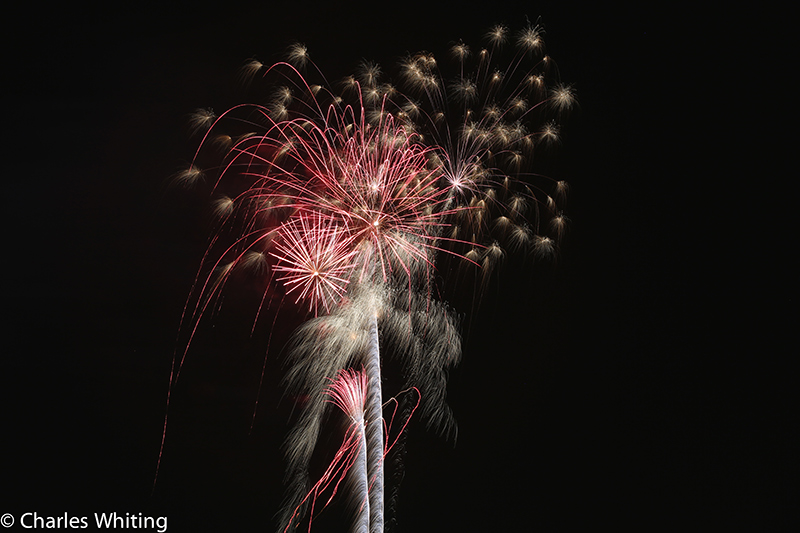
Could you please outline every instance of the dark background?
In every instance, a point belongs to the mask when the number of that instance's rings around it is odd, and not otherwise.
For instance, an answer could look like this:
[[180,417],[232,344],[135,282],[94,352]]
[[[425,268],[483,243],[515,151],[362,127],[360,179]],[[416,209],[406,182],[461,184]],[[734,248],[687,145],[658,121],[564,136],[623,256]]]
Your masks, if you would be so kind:
[[[2,360],[2,512],[84,516],[111,511],[169,517],[169,531],[260,531],[274,529],[282,495],[282,459],[278,448],[288,428],[275,372],[267,372],[253,431],[249,429],[269,326],[248,337],[246,312],[233,312],[197,345],[174,396],[161,476],[152,495],[170,368],[181,313],[208,235],[199,198],[170,191],[166,183],[193,155],[185,117],[200,106],[223,110],[245,98],[235,78],[245,60],[277,61],[290,41],[304,41],[319,67],[333,79],[350,73],[363,57],[389,65],[408,51],[428,50],[442,55],[453,40],[478,43],[483,32],[498,21],[518,29],[542,15],[547,46],[565,81],[575,83],[580,106],[570,119],[553,173],[572,184],[567,211],[572,223],[556,267],[508,265],[465,331],[464,360],[451,374],[449,400],[460,425],[456,446],[412,424],[397,515],[399,531],[555,531],[605,527],[635,530],[710,530],[726,524],[769,530],[786,529],[788,503],[798,496],[788,481],[797,456],[788,452],[785,389],[767,376],[787,350],[768,333],[754,334],[759,306],[741,303],[759,295],[763,284],[740,274],[749,254],[731,254],[727,218],[741,222],[730,190],[719,181],[756,173],[727,139],[708,128],[733,111],[746,124],[753,107],[732,108],[720,94],[731,80],[719,64],[733,20],[643,6],[636,9],[507,2],[435,8],[427,3],[376,3],[360,6],[300,2],[279,7],[261,4],[81,6],[30,9],[7,24],[22,28],[4,40],[11,97],[6,103],[6,274],[7,341]],[[736,65],[754,64],[757,51],[744,46],[736,51]],[[271,356],[293,325],[288,319],[273,339]],[[319,530],[338,530],[333,511],[320,519]],[[730,150],[737,161],[720,164],[719,150]],[[788,313],[770,325],[789,330]],[[791,306],[792,292],[778,297],[778,304]]]

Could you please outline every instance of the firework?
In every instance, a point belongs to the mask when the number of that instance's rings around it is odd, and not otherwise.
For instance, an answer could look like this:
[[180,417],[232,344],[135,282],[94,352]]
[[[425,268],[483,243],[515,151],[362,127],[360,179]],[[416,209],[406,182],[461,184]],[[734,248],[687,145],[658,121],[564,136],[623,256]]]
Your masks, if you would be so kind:
[[[461,345],[456,314],[436,298],[433,271],[461,273],[474,266],[478,298],[509,249],[542,258],[554,254],[568,222],[562,211],[567,185],[526,171],[535,154],[558,141],[558,121],[574,104],[574,90],[558,80],[552,60],[544,53],[543,30],[532,25],[517,34],[509,62],[501,69],[497,65],[512,37],[505,26],[496,26],[487,34],[488,47],[475,51],[461,41],[452,47],[453,76],[429,53],[412,54],[402,61],[398,77],[403,90],[386,80],[379,65],[366,62],[343,83],[344,95],[308,82],[297,68],[313,64],[304,45],[293,45],[287,62],[268,67],[250,61],[243,72],[248,83],[263,79],[271,88],[267,104],[236,106],[219,116],[201,109],[192,119],[192,132],[205,132],[191,167],[176,177],[176,182],[191,186],[216,173],[210,183],[217,225],[181,322],[189,334],[175,368],[176,379],[202,316],[214,306],[227,282],[238,271],[258,272],[269,282],[259,310],[269,306],[277,287],[283,287],[280,301],[304,306],[312,317],[296,331],[289,346],[285,385],[289,392],[309,398],[286,442],[289,495],[282,519],[287,528],[303,515],[313,516],[313,501],[342,473],[354,468],[360,480],[350,494],[359,509],[354,525],[358,531],[382,532],[384,521],[384,460],[387,449],[383,421],[382,361],[396,357],[403,370],[404,387],[420,392],[423,420],[444,434],[455,434],[454,418],[446,404],[446,372],[460,361]],[[332,401],[351,418],[344,444],[328,472],[314,485],[306,476],[326,408]],[[201,161],[223,149],[223,161],[206,168]],[[359,365],[363,372],[347,371]]]
[[306,299],[316,317],[321,306],[327,313],[345,294],[356,250],[351,247],[353,238],[349,233],[346,224],[340,226],[318,214],[316,216],[302,215],[281,226],[278,238],[274,245],[274,252],[269,253],[280,261],[273,271],[283,276],[277,278],[278,282],[285,283],[287,296],[296,290],[298,294],[295,303]]
[[356,516],[354,522],[354,530],[360,532],[368,531],[370,518],[368,493],[369,487],[366,458],[367,448],[364,408],[368,386],[367,375],[363,372],[342,369],[325,392],[329,402],[338,407],[350,420],[343,443],[335,455],[330,465],[294,511],[283,531],[288,531],[293,525],[296,517],[305,503],[312,502],[310,514],[314,513],[313,504],[325,490],[331,488],[331,494],[323,508],[328,505],[338,490],[340,483],[349,472],[354,478],[350,496],[358,503]]

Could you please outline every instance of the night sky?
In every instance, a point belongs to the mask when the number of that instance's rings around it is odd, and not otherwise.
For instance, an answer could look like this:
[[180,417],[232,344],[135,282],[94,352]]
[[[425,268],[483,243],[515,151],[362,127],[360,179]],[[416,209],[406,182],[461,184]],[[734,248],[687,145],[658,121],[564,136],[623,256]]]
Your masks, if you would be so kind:
[[[182,309],[209,235],[201,197],[168,188],[169,177],[188,163],[196,145],[187,137],[186,116],[199,107],[221,111],[246,99],[235,78],[245,60],[276,61],[293,40],[306,43],[313,59],[332,80],[350,74],[363,58],[390,65],[407,52],[426,50],[442,55],[454,40],[477,44],[489,26],[502,21],[514,31],[542,16],[548,53],[557,61],[562,79],[575,85],[580,105],[564,126],[564,141],[548,171],[571,185],[566,212],[572,222],[557,264],[529,266],[512,261],[492,284],[480,308],[465,319],[463,362],[451,373],[448,399],[460,427],[455,445],[411,423],[395,531],[572,531],[600,527],[641,531],[718,529],[723,522],[775,532],[787,528],[789,502],[797,497],[786,473],[797,460],[788,450],[784,391],[753,368],[759,354],[781,354],[771,338],[756,338],[747,331],[754,323],[733,309],[737,302],[760,291],[751,283],[728,290],[728,273],[710,258],[722,244],[711,236],[722,226],[715,209],[701,208],[718,176],[713,173],[717,142],[687,125],[713,121],[720,110],[710,105],[698,116],[695,92],[716,55],[715,40],[698,38],[702,22],[652,8],[582,10],[552,3],[461,3],[457,9],[432,8],[426,3],[375,3],[359,8],[313,2],[276,8],[265,3],[222,3],[213,6],[55,7],[25,18],[21,41],[6,36],[13,98],[6,106],[6,131],[13,153],[6,156],[6,307],[10,310],[2,366],[2,513],[83,516],[110,511],[169,517],[169,531],[272,531],[281,502],[283,465],[279,447],[287,431],[288,406],[278,386],[280,346],[297,322],[284,317],[274,333],[263,388],[257,393],[270,324],[249,335],[250,310],[232,308],[194,347],[174,396],[159,484],[151,495],[161,436],[170,368]],[[340,531],[336,506],[320,518],[317,531]],[[260,407],[252,433],[249,425],[257,395]]]

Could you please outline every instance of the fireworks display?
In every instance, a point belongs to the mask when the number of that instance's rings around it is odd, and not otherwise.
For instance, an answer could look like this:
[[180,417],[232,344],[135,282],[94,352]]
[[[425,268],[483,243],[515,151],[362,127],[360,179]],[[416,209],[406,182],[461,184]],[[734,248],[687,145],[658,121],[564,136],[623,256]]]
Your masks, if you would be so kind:
[[[355,479],[348,485],[355,531],[383,532],[387,512],[384,494],[387,433],[383,425],[384,388],[418,390],[422,418],[430,428],[454,436],[455,421],[446,403],[446,373],[461,360],[459,315],[440,300],[448,288],[435,279],[474,280],[476,302],[509,251],[541,259],[554,256],[567,225],[563,210],[567,184],[533,172],[532,160],[558,143],[560,121],[575,104],[573,89],[562,83],[552,59],[544,53],[543,29],[533,24],[516,33],[499,24],[486,33],[486,48],[473,49],[459,41],[443,64],[430,53],[411,54],[400,62],[394,82],[377,63],[363,62],[355,74],[332,86],[310,80],[324,80],[303,44],[291,46],[286,61],[267,66],[252,60],[243,70],[243,79],[266,95],[262,103],[236,106],[218,116],[206,108],[192,115],[191,132],[202,140],[190,166],[174,178],[177,184],[194,187],[208,181],[216,225],[183,317],[184,342],[172,374],[176,380],[203,316],[219,305],[225,291],[238,272],[268,280],[256,318],[293,307],[310,316],[289,342],[285,387],[289,395],[305,398],[285,446],[289,489],[281,526],[287,530],[313,518],[316,500],[326,488],[335,494],[345,473]],[[351,419],[342,447],[318,482],[308,477],[329,402],[328,397]],[[382,370],[390,358],[400,364],[402,384],[385,384]]]
[[[372,530],[396,531],[583,531],[605,526],[631,531],[708,529],[791,530],[793,486],[786,474],[796,454],[791,439],[790,352],[780,333],[792,333],[791,290],[765,291],[759,279],[729,287],[743,261],[727,261],[725,235],[744,243],[732,210],[753,202],[737,193],[787,176],[765,168],[781,150],[743,150],[727,139],[745,123],[770,127],[772,114],[748,100],[730,73],[770,70],[785,34],[768,21],[718,10],[713,21],[674,5],[647,10],[624,5],[509,2],[161,4],[149,6],[22,5],[9,38],[7,217],[8,340],[2,363],[5,492],[0,513],[10,530],[102,516],[141,517],[139,531],[164,522],[170,532]],[[731,28],[748,28],[741,53],[721,53]],[[746,137],[779,146],[780,136]]]

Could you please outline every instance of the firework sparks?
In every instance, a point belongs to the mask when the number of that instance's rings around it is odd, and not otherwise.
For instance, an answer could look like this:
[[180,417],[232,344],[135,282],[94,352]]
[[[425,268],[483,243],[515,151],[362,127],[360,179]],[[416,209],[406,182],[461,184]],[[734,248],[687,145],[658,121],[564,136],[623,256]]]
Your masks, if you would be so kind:
[[282,276],[276,279],[287,287],[287,295],[297,291],[296,303],[305,299],[316,317],[321,306],[327,314],[333,306],[345,294],[356,250],[351,247],[352,236],[348,235],[347,227],[338,225],[318,214],[314,216],[301,216],[288,222],[281,227],[271,255],[280,261],[273,271]]
[[[543,29],[539,26],[527,26],[512,39],[506,26],[495,26],[486,35],[488,48],[474,49],[459,40],[449,51],[458,73],[446,78],[432,53],[411,55],[400,64],[400,87],[384,81],[382,68],[368,61],[343,83],[345,95],[307,82],[297,69],[314,65],[305,46],[297,43],[289,51],[289,62],[266,67],[255,60],[247,64],[243,75],[250,84],[260,77],[274,81],[268,105],[237,106],[219,116],[203,109],[192,116],[192,134],[206,133],[191,167],[175,180],[194,187],[207,175],[200,162],[207,154],[227,150],[212,186],[219,223],[186,307],[183,325],[191,332],[185,344],[184,358],[200,319],[235,271],[246,270],[267,276],[270,288],[280,284],[289,301],[306,307],[313,318],[302,325],[291,340],[286,388],[310,398],[286,443],[290,489],[283,523],[292,525],[326,487],[339,488],[339,476],[356,465],[362,482],[351,497],[361,503],[355,527],[360,531],[381,532],[384,524],[383,462],[387,448],[384,434],[381,365],[384,357],[393,356],[403,363],[405,388],[415,388],[421,396],[422,415],[429,425],[449,434],[455,427],[446,402],[446,372],[460,360],[461,345],[454,313],[435,299],[434,269],[459,270],[464,263],[479,267],[478,298],[507,256],[507,250],[522,251],[540,259],[553,256],[568,224],[562,208],[568,184],[526,172],[537,150],[559,141],[559,121],[575,104],[574,88],[558,81],[552,60],[544,54]],[[307,467],[316,445],[322,414],[331,402],[344,411],[351,421],[345,441],[329,470],[308,491]],[[517,44],[509,64],[501,69],[497,63],[509,43]],[[360,363],[363,372],[346,370]],[[219,133],[224,123],[234,131]]]
[[283,532],[289,531],[304,505],[310,500],[310,515],[314,515],[314,504],[323,492],[330,488],[331,493],[323,508],[331,502],[345,476],[350,472],[355,478],[352,498],[359,503],[354,525],[355,530],[360,532],[369,531],[369,502],[368,495],[369,487],[366,458],[367,450],[364,411],[368,384],[367,373],[350,370],[341,370],[325,392],[329,402],[340,408],[347,416],[350,422],[343,442],[327,469],[294,510]]

